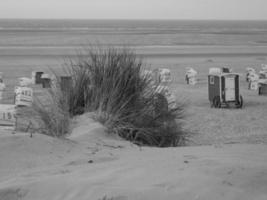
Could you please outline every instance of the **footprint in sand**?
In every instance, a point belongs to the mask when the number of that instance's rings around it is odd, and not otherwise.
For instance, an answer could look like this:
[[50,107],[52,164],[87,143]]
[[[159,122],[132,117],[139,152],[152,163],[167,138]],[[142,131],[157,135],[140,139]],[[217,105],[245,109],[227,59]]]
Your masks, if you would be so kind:
[[225,180],[224,180],[222,182],[223,185],[232,186],[234,185],[230,182]]
[[125,196],[122,196],[110,197],[104,196],[104,197],[97,200],[126,200],[129,199]]
[[4,189],[0,189],[0,200],[17,200],[21,199],[26,196],[28,192],[27,190],[23,190],[19,188],[8,188]]
[[66,164],[65,166],[73,166],[82,165],[90,163],[90,164],[97,163],[109,162],[113,161],[118,160],[118,158],[113,156],[108,156],[106,157],[98,157],[91,159],[93,158],[86,160],[80,160],[72,161]]
[[74,166],[86,164],[88,162],[85,160],[75,160],[77,161],[72,161],[66,164],[66,166]]

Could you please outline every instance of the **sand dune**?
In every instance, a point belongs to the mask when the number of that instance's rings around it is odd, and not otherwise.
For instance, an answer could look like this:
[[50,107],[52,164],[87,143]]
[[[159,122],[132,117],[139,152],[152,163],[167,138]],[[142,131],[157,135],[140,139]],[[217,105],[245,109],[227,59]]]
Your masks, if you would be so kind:
[[71,200],[76,199],[83,200],[100,199],[106,196],[115,199],[138,199],[142,200],[149,199],[219,199],[254,199],[263,200],[267,199],[266,187],[267,183],[267,146],[262,144],[252,145],[244,144],[172,148],[152,148],[136,146],[107,134],[101,125],[87,118],[87,116],[83,116],[78,119],[72,134],[65,140],[52,138],[47,136],[36,134],[31,138],[28,134],[18,133],[14,135],[7,132],[0,135],[0,200],[9,200],[23,199],[32,200],[40,199],[49,200]]

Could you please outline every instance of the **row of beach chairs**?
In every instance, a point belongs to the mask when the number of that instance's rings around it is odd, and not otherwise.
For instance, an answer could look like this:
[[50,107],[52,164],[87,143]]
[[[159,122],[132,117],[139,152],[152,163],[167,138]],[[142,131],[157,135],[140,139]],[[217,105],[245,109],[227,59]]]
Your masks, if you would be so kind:
[[[32,86],[35,85],[41,85],[43,89],[44,88],[49,88],[53,87],[53,85],[57,84],[57,78],[60,78],[61,80],[60,82],[62,86],[62,88],[68,88],[71,81],[71,77],[69,76],[64,76],[56,77],[53,75],[48,74],[41,71],[33,71],[31,75],[31,78],[27,77],[22,77],[18,78],[18,84],[19,85],[15,86],[14,93],[14,102],[16,106],[31,106],[33,101],[33,91]],[[3,74],[4,73],[0,72],[0,103],[3,98],[3,94],[6,88],[6,86],[3,80]]]
[[262,65],[262,66],[258,73],[256,72],[255,68],[249,67],[246,70],[246,80],[248,83],[248,89],[253,90],[257,90],[259,91],[259,95],[263,94],[267,94],[267,65]]
[[54,83],[57,84],[57,78],[61,78],[60,85],[62,87],[68,88],[71,80],[71,76],[65,76],[55,77],[50,75],[43,72],[37,71],[39,72],[33,71],[31,78],[27,77],[22,77],[18,78],[18,83],[14,90],[14,99],[12,103],[7,104],[3,104],[3,94],[6,88],[3,78],[3,74],[4,73],[0,72],[0,104],[0,129],[16,130],[17,122],[17,107],[31,107],[33,102],[33,91],[34,85],[42,85],[42,88],[52,88]]

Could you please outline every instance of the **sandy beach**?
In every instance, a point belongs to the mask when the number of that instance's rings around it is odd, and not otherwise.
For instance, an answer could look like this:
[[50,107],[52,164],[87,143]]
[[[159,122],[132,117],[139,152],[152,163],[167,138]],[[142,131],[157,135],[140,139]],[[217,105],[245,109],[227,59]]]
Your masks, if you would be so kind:
[[[104,127],[90,118],[90,113],[74,119],[73,132],[64,139],[58,139],[35,133],[30,138],[30,133],[18,132],[14,133],[0,129],[0,200],[92,200],[111,200],[184,199],[207,200],[205,199],[232,200],[267,200],[267,172],[267,97],[258,95],[257,91],[248,90],[248,84],[245,80],[245,71],[247,67],[255,67],[258,72],[262,64],[267,64],[267,55],[266,36],[264,31],[252,32],[242,30],[221,32],[205,27],[200,33],[195,31],[183,32],[179,29],[164,31],[156,27],[148,27],[142,23],[139,28],[133,31],[130,25],[125,25],[127,29],[104,29],[99,28],[86,30],[76,29],[70,31],[49,29],[21,30],[3,29],[0,36],[0,70],[4,75],[4,80],[7,86],[3,103],[12,103],[13,91],[19,77],[29,77],[34,69],[49,72],[50,68],[56,70],[61,68],[65,58],[74,58],[81,43],[89,44],[101,39],[105,44],[119,46],[123,43],[133,48],[149,69],[164,67],[171,69],[173,82],[169,86],[179,101],[187,103],[186,117],[183,123],[184,130],[190,134],[186,147],[166,148],[144,147],[137,146],[107,133]],[[240,92],[244,99],[244,107],[240,109],[212,109],[208,100],[207,77],[209,68],[229,66],[235,72],[240,74]],[[198,72],[198,82],[195,86],[185,84],[185,67],[194,67]],[[37,89],[35,95],[40,94],[40,88]]]
[[26,200],[43,199],[67,200],[76,199],[84,200],[91,199],[102,199],[106,196],[111,199],[143,199],[221,199],[253,199],[264,200],[267,196],[266,190],[267,176],[266,172],[267,164],[266,154],[267,146],[262,144],[219,144],[215,145],[161,149],[148,147],[139,147],[110,135],[106,135],[105,130],[101,125],[83,116],[79,118],[75,128],[67,140],[61,140],[37,134],[30,138],[28,134],[18,133],[14,135],[6,133],[1,133],[0,156],[1,154],[0,172],[1,180],[0,199],[5,200],[28,199]]

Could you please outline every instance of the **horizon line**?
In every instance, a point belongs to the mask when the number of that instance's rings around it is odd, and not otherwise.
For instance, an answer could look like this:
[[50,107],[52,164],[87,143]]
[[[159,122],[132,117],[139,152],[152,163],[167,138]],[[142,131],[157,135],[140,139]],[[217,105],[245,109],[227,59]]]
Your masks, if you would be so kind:
[[267,19],[179,19],[171,18],[167,19],[161,18],[14,18],[4,17],[0,17],[0,20],[105,20],[109,21],[108,20],[112,21],[112,20],[131,21],[267,21]]

